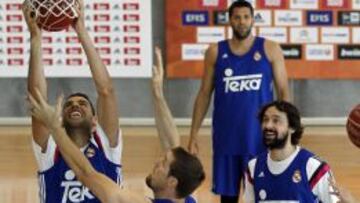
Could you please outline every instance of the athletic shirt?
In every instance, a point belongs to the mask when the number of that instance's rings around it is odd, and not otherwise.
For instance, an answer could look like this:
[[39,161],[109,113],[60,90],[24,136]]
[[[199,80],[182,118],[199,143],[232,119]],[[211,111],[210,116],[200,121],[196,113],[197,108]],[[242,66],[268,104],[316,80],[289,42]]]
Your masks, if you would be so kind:
[[272,66],[265,53],[264,46],[265,39],[260,37],[255,37],[253,45],[248,52],[241,56],[233,54],[229,45],[229,41],[225,40],[218,43],[218,54],[215,66],[214,86],[215,88],[214,99],[213,124],[213,149],[215,153],[231,155],[244,155],[252,157],[266,150],[262,142],[262,135],[257,115],[261,107],[265,104],[273,101],[273,77]]
[[[174,203],[173,201],[166,199],[153,199],[152,202],[155,203]],[[184,203],[196,203],[195,199],[193,197],[190,196],[186,197],[186,198]]]
[[[247,198],[249,194],[246,187],[245,195],[245,202],[266,202],[298,203],[337,202],[337,197],[332,195],[333,188],[328,182],[332,178],[329,165],[318,159],[310,152],[304,149],[297,148],[297,150],[290,158],[285,161],[287,166],[286,168],[269,169],[269,166],[275,166],[274,163],[269,163],[270,158],[268,153],[263,153],[256,158],[255,165],[253,160],[249,163],[249,167],[252,172],[248,171],[247,173],[247,187],[252,187],[252,193],[253,197]],[[277,174],[273,174],[275,170]],[[253,201],[249,201],[249,199],[255,200]]]
[[[38,174],[40,189],[40,203],[100,203],[100,201],[85,187],[76,178],[74,173],[67,165],[60,153],[52,137],[50,135],[48,142],[47,150],[45,154],[41,154],[41,148],[34,142],[34,149],[40,170],[39,170]],[[88,145],[85,148],[81,149],[92,165],[97,171],[104,174],[118,184],[121,182],[121,164],[120,166],[122,144],[121,139],[121,134],[119,134],[119,144],[114,148],[110,147],[109,142],[102,129],[98,126],[93,134]]]

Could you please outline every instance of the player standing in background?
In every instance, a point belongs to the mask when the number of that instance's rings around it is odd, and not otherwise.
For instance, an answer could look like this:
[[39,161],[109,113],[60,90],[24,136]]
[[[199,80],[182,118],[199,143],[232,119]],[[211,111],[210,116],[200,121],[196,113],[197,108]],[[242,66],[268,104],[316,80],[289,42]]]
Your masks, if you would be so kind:
[[[78,0],[78,19],[74,22],[73,27],[86,54],[98,96],[97,98],[96,111],[88,96],[82,93],[76,93],[68,96],[62,110],[62,125],[65,127],[67,134],[71,140],[85,155],[96,170],[106,175],[113,181],[120,185],[121,177],[121,162],[122,142],[121,133],[118,120],[119,118],[116,95],[111,79],[99,55],[96,51],[89,35],[85,27],[84,16],[84,5],[83,0]],[[49,135],[53,132],[35,117],[32,117],[33,146],[39,170],[40,197],[40,201],[45,203],[90,202],[101,202],[95,196],[76,179],[74,173],[66,163],[63,156],[59,153],[58,147],[53,138]],[[47,101],[47,86],[44,74],[42,59],[42,48],[41,44],[42,32],[35,21],[35,12],[26,0],[23,4],[23,12],[30,32],[31,46],[28,82],[28,90],[37,100],[39,95],[35,94],[35,89],[39,90],[42,97]]]
[[232,39],[221,41],[219,43],[210,45],[205,55],[205,71],[194,108],[188,149],[195,154],[199,152],[198,133],[199,129],[208,109],[212,94],[214,91],[214,107],[212,123],[213,133],[213,193],[221,195],[221,203],[234,203],[238,202],[241,178],[248,161],[256,155],[266,150],[262,142],[260,125],[256,117],[261,106],[273,100],[273,89],[275,89],[279,100],[289,100],[288,81],[284,63],[284,58],[280,46],[275,42],[259,37],[255,37],[251,34],[254,23],[254,13],[252,5],[246,1],[235,1],[229,8],[229,18],[233,33]]
[[163,70],[160,50],[156,48],[157,64],[153,70],[152,88],[156,125],[161,144],[166,152],[164,156],[156,163],[151,173],[146,179],[146,183],[153,190],[155,199],[151,199],[144,196],[119,187],[108,178],[96,171],[70,140],[63,129],[59,120],[61,108],[61,99],[58,101],[56,109],[48,105],[38,90],[34,93],[39,96],[36,99],[29,94],[32,115],[39,119],[50,129],[51,133],[59,147],[59,149],[65,160],[74,171],[77,178],[95,194],[102,202],[113,203],[195,203],[195,200],[189,196],[201,183],[205,177],[203,168],[198,158],[179,147],[180,143],[180,138],[175,125],[170,111],[166,103],[163,93]]
[[303,133],[303,129],[299,112],[295,106],[285,101],[275,101],[263,107],[259,114],[259,118],[262,127],[263,141],[269,151],[261,154],[249,162],[246,174],[245,189],[245,203],[262,202],[296,202],[303,203],[318,202],[335,203],[339,201],[339,195],[336,191],[335,182],[328,164],[317,157],[312,153],[298,145]]

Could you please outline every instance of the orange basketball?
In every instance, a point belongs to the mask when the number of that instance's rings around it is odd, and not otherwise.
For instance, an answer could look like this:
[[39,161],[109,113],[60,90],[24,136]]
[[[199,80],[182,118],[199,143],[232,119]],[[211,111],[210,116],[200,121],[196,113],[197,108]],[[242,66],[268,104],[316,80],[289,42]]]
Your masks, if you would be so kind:
[[69,27],[77,17],[78,15],[75,8],[77,6],[75,0],[29,0],[35,11],[36,20],[40,28],[51,32],[60,31],[65,29]]
[[346,128],[349,139],[351,140],[353,144],[360,148],[360,104],[351,110],[351,111],[348,117]]

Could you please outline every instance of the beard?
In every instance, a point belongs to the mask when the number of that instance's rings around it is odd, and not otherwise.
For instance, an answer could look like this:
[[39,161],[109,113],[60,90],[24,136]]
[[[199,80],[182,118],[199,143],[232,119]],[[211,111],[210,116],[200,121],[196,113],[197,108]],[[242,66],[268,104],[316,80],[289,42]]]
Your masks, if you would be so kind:
[[[278,132],[268,130],[264,130],[263,133],[263,142],[266,147],[271,150],[276,149],[283,149],[286,144],[287,140],[289,136],[289,131],[284,132],[286,133],[281,134],[277,133]],[[269,131],[274,133],[275,134],[274,138],[267,138],[265,134],[267,133],[265,132],[269,132]]]
[[250,27],[249,28],[249,29],[243,32],[240,32],[233,28],[232,31],[233,29],[233,35],[236,39],[240,40],[240,41],[245,39],[250,35],[252,30],[252,26]]
[[72,133],[73,131],[81,129],[84,132],[88,133],[90,136],[92,132],[92,122],[87,120],[82,120],[82,121],[77,123],[73,123],[66,119],[63,120],[63,125],[67,134],[70,135],[74,134]]

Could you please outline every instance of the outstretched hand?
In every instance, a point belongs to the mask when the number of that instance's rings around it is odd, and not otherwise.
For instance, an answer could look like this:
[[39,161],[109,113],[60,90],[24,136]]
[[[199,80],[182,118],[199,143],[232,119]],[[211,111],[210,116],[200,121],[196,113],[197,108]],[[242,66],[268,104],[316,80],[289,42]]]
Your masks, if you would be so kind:
[[32,37],[33,36],[41,36],[41,30],[37,24],[36,19],[36,13],[33,6],[30,4],[29,0],[25,0],[22,5],[22,9],[24,17],[30,33]]
[[84,1],[82,0],[76,0],[76,4],[75,8],[76,12],[78,15],[77,19],[75,19],[73,24],[72,25],[72,26],[76,32],[82,32],[83,28],[84,30],[85,28],[84,6]]
[[57,102],[55,107],[49,105],[40,92],[39,89],[35,89],[36,99],[35,99],[34,95],[33,95],[29,93],[28,97],[30,105],[30,109],[31,115],[38,119],[39,120],[46,126],[51,130],[53,130],[57,127],[61,126],[60,118],[61,114],[62,104],[64,96],[62,95],[57,98]]

